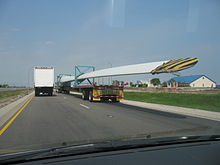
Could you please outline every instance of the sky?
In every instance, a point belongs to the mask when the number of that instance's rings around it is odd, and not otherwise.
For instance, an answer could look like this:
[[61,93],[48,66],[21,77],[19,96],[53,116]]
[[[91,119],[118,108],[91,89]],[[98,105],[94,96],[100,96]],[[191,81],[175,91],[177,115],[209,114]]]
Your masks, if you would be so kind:
[[[33,66],[54,66],[56,75],[63,73],[66,74],[74,74],[74,65],[91,65],[99,69],[130,64],[134,64],[190,57],[196,57],[200,60],[196,66],[187,70],[180,72],[180,75],[186,75],[205,74],[220,85],[219,63],[220,59],[220,0],[214,0],[128,0],[28,0],[0,0],[0,83],[7,83],[11,85],[24,85],[33,84]],[[163,74],[159,75],[144,75],[113,77],[113,79],[128,81],[147,80],[157,77],[165,81],[175,76],[171,74]]]

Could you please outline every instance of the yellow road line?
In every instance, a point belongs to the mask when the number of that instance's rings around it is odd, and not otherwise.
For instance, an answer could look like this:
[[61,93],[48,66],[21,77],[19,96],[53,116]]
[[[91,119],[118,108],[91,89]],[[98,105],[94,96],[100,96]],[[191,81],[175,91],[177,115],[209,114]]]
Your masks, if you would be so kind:
[[7,123],[0,131],[0,137],[7,129],[18,116],[23,110],[30,102],[33,98],[32,96],[22,107],[8,122]]

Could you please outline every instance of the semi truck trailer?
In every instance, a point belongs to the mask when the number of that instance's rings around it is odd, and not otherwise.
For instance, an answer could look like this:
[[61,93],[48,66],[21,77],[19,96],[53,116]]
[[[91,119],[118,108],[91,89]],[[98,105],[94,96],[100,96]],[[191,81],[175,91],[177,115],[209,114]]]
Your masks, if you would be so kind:
[[47,95],[51,96],[53,95],[54,81],[54,68],[52,67],[35,67],[34,70],[34,84],[35,92],[35,96],[43,95]]
[[94,72],[96,67],[92,66],[75,66],[75,71],[74,75],[62,74],[58,75],[57,78],[57,84],[56,89],[58,93],[63,93],[68,94],[71,92],[76,92],[81,94],[81,98],[84,100],[89,100],[90,102],[97,101],[108,101],[119,102],[124,99],[124,94],[123,90],[124,86],[122,85],[101,85],[96,83],[94,78],[84,78],[82,79],[78,76],[81,76],[87,73]]
[[[105,69],[97,70],[95,72],[95,66],[75,66],[75,73],[72,75],[62,74],[58,75],[57,80],[57,91],[64,93],[70,93],[70,91],[76,91],[81,93],[83,100],[98,101],[109,100],[117,102],[121,101],[124,97],[123,89],[124,85],[99,85],[93,80],[96,78],[114,76],[132,75],[139,74],[152,74],[171,73],[179,71],[193,67],[199,60],[196,58],[182,58],[180,59],[168,60],[166,61],[152,62],[115,67]],[[89,85],[82,85],[86,80]]]
[[124,94],[123,90],[124,86],[122,85],[100,85],[94,84],[82,86],[70,86],[70,84],[66,83],[61,84],[63,85],[58,86],[57,92],[59,93],[63,93],[68,94],[72,91],[72,92],[76,92],[81,93],[81,98],[84,100],[89,100],[90,102],[97,101],[106,101],[119,102],[124,99]]

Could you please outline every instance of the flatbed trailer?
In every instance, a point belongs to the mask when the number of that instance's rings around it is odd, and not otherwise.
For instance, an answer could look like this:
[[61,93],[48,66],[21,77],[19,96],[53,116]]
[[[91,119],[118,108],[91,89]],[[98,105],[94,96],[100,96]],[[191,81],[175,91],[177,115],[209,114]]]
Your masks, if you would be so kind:
[[68,94],[72,91],[81,93],[81,97],[83,100],[96,101],[106,101],[119,102],[124,99],[124,86],[118,85],[100,85],[92,84],[94,85],[76,86],[72,87],[67,85],[60,86],[57,91],[61,93],[65,93]]
[[[141,74],[155,74],[168,73],[180,71],[189,68],[193,66],[198,62],[198,58],[185,58],[181,59],[177,59],[173,60],[146,63],[130,65],[122,66],[99,70],[95,71],[95,66],[75,66],[75,72],[73,75],[69,74],[61,74],[57,76],[57,91],[64,93],[70,93],[71,91],[78,92],[82,93],[82,99],[85,100],[96,101],[109,100],[117,102],[121,101],[124,97],[124,93],[123,90],[124,86],[116,85],[99,85],[95,82],[95,78],[114,76],[130,75]],[[88,85],[83,85],[86,81]],[[70,84],[73,83],[74,85]]]

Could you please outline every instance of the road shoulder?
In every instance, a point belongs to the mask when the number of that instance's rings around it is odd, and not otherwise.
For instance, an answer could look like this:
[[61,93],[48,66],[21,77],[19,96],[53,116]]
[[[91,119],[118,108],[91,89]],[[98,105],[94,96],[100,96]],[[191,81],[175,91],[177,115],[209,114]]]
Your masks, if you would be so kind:
[[17,113],[17,110],[18,112],[20,108],[24,106],[23,105],[34,95],[34,92],[33,92],[29,94],[9,104],[1,108],[0,109],[0,128],[2,128],[7,121]]
[[122,105],[123,104],[129,105],[136,106],[144,108],[147,108],[160,111],[173,113],[185,115],[196,117],[203,118],[211,120],[220,121],[220,114],[219,112],[215,112],[203,110],[198,109],[188,108],[174,106],[151,103],[148,103],[136,101],[126,100],[121,101]]

